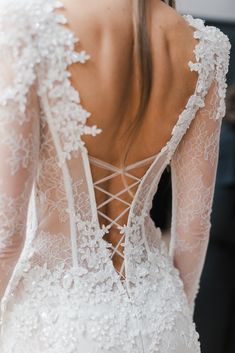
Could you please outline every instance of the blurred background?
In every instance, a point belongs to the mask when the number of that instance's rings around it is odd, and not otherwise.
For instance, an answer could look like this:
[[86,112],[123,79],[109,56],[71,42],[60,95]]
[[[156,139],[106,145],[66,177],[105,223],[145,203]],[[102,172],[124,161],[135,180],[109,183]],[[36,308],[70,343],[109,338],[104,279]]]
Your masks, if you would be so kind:
[[[230,39],[232,46],[228,83],[229,87],[226,101],[227,109],[226,116],[223,120],[221,132],[220,151],[214,199],[211,218],[212,225],[208,250],[200,285],[200,290],[196,301],[194,318],[200,337],[202,353],[235,353],[235,0],[176,0],[178,10],[183,14],[188,14],[204,19],[207,25],[212,25],[220,28]],[[164,173],[159,185],[158,191],[155,197],[151,214],[157,226],[161,227],[165,235],[165,238],[168,242],[170,231],[171,209],[171,177],[169,166]]]

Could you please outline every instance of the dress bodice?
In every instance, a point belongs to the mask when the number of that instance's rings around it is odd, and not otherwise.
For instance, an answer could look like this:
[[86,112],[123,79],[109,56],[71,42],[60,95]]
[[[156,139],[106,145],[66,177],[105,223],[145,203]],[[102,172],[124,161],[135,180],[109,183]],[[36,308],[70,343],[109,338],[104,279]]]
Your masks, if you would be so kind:
[[[210,217],[217,163],[221,120],[225,113],[224,101],[226,88],[225,78],[228,68],[230,44],[226,36],[214,27],[205,26],[202,20],[185,15],[185,21],[194,28],[194,36],[197,41],[195,49],[195,62],[189,62],[189,69],[198,73],[198,79],[194,93],[188,100],[173,129],[169,140],[159,153],[146,160],[128,166],[123,170],[90,156],[82,138],[84,134],[94,136],[103,132],[96,126],[87,124],[90,114],[83,105],[79,93],[71,84],[68,68],[73,62],[85,66],[90,57],[88,52],[74,50],[78,40],[66,26],[67,20],[57,9],[64,5],[56,0],[15,1],[11,0],[0,3],[0,160],[0,272],[5,274],[1,277],[2,315],[6,311],[19,287],[25,274],[30,273],[23,286],[31,293],[30,282],[39,283],[44,294],[53,283],[63,288],[60,299],[65,298],[66,292],[75,293],[83,303],[91,302],[98,303],[112,291],[112,308],[119,305],[121,296],[124,309],[128,312],[130,303],[137,302],[134,317],[139,317],[138,305],[145,305],[145,298],[153,289],[158,276],[162,278],[162,270],[174,263],[173,272],[179,271],[191,310],[196,296],[210,230]],[[161,240],[161,230],[155,228],[149,214],[153,197],[156,192],[161,175],[169,163],[172,169],[173,200],[172,233],[169,258]],[[124,174],[132,180],[135,191],[132,202],[127,202],[122,197],[128,188],[122,189],[112,195],[102,186],[103,178],[94,182],[91,171],[92,164],[107,171],[107,180]],[[110,219],[101,208],[115,200],[125,205],[115,219]],[[133,170],[143,163],[148,163],[149,167],[141,179],[134,176]],[[112,226],[117,228],[117,241],[112,244],[104,239]],[[103,204],[97,204],[95,193],[96,188],[107,196]],[[153,316],[148,328],[150,336],[158,326]],[[122,258],[120,268],[115,268],[113,259],[116,255]],[[124,213],[128,214],[126,224],[119,221]],[[35,302],[42,300],[40,292],[35,295]],[[111,345],[118,338],[114,335],[109,343]],[[146,310],[152,312],[147,303]],[[26,243],[22,252],[25,236]],[[168,282],[168,289],[173,287]]]

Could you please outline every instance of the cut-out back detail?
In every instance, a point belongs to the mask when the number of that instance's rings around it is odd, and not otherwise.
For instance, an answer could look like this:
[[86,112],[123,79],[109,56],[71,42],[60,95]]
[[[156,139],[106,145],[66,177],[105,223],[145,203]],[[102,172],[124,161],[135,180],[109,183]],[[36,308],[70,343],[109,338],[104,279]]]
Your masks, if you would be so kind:
[[[119,275],[121,280],[125,280],[124,255],[124,251],[125,233],[121,232],[124,224],[122,220],[124,216],[128,216],[132,203],[125,200],[123,196],[131,191],[139,185],[142,179],[135,176],[130,172],[136,169],[151,164],[156,158],[158,154],[130,164],[126,166],[123,169],[97,158],[93,157],[89,155],[89,160],[92,165],[110,172],[112,173],[100,179],[93,181],[95,191],[101,193],[106,196],[105,200],[99,204],[97,204],[97,211],[101,220],[100,225],[101,229],[105,225],[107,232],[104,236],[104,238],[110,245],[111,253],[110,257],[115,263],[116,258],[119,258],[118,267],[114,266]],[[115,178],[121,177],[122,175],[129,180],[131,180],[131,184],[125,185],[122,178],[120,178],[123,184],[123,188],[114,193],[112,193],[103,187],[102,184]],[[102,210],[103,207],[112,205],[111,204],[115,199],[121,205],[126,207],[112,219],[106,214]],[[113,227],[116,228],[115,235],[115,239],[111,240],[109,238],[109,233]],[[103,224],[102,219],[109,222],[107,225],[107,223]],[[135,198],[133,191],[131,197]],[[117,222],[121,219],[120,223]]]

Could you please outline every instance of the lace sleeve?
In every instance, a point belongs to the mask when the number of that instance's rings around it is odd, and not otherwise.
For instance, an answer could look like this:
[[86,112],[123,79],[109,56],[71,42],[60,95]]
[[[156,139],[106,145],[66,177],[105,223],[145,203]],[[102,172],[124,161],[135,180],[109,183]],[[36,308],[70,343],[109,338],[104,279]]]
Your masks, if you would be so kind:
[[[222,56],[215,56],[216,61],[214,78],[208,93],[205,99],[205,105],[198,112],[185,135],[181,141],[171,161],[173,198],[172,211],[172,237],[170,250],[175,266],[179,271],[180,276],[183,282],[189,305],[193,313],[195,300],[199,287],[199,282],[205,259],[209,237],[211,223],[210,220],[217,168],[221,125],[222,118],[225,113],[225,105],[224,101],[226,89],[226,75],[228,67],[228,62],[229,54],[225,51]],[[229,43],[225,46],[229,51]]]
[[[20,254],[24,243],[27,213],[27,208],[37,163],[38,153],[39,129],[38,119],[39,111],[38,102],[36,92],[34,69],[29,56],[33,54],[27,44],[28,38],[24,36],[24,32],[15,26],[18,21],[12,16],[6,24],[6,8],[0,8],[1,13],[0,16],[0,300],[3,295]],[[25,25],[20,19],[21,26]]]

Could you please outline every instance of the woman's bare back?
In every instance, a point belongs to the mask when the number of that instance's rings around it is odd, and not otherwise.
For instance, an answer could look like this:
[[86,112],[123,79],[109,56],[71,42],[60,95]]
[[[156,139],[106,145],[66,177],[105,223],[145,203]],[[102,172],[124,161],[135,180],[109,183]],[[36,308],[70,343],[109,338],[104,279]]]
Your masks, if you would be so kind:
[[[119,166],[124,146],[127,142],[126,130],[135,117],[139,101],[137,55],[134,51],[134,29],[132,9],[132,1],[94,1],[88,2],[69,0],[65,0],[65,14],[69,21],[69,26],[80,39],[79,49],[84,49],[91,55],[91,59],[83,66],[75,65],[70,68],[72,75],[72,83],[79,90],[83,104],[92,115],[89,119],[89,124],[95,124],[102,129],[102,133],[94,138],[90,137],[84,138],[88,147],[90,154]],[[195,90],[196,74],[189,71],[188,63],[190,60],[195,61],[193,52],[196,42],[193,38],[193,30],[177,12],[160,1],[150,1],[150,11],[152,18],[150,33],[152,45],[153,69],[153,85],[150,99],[144,119],[144,123],[138,137],[131,148],[127,162],[131,163],[134,161],[143,159],[158,152],[169,139],[172,130],[189,97]]]
[[[139,88],[138,55],[135,51],[134,39],[135,35],[132,1],[114,1],[89,2],[66,0],[64,12],[69,21],[69,26],[80,39],[79,48],[87,51],[92,58],[83,66],[75,65],[70,68],[72,75],[72,84],[80,92],[82,103],[92,115],[89,119],[89,125],[96,124],[103,132],[95,137],[87,136],[83,138],[86,143],[90,155],[120,168],[124,150],[129,138],[127,131],[131,123],[135,119],[139,101]],[[183,18],[174,10],[160,1],[150,1],[149,10],[151,16],[150,33],[153,67],[153,85],[149,103],[139,133],[131,145],[126,161],[126,165],[145,159],[158,153],[169,140],[172,130],[185,106],[190,95],[194,93],[197,74],[190,72],[188,65],[189,60],[195,61],[193,51],[196,43],[193,37],[193,30]],[[113,220],[123,214],[118,220],[118,224],[126,223],[128,214],[126,210],[128,205],[121,201],[113,199],[107,202],[110,197],[103,190],[112,195],[119,194],[123,190],[120,197],[127,203],[131,203],[134,194],[137,189],[138,183],[133,186],[133,178],[127,177],[124,182],[121,174],[100,184],[100,180],[110,175],[110,170],[92,165],[92,172],[93,180],[104,190],[96,189],[96,198],[98,206],[104,204],[100,209],[100,223],[110,224],[109,220],[103,218],[104,214]],[[106,237],[108,241],[115,245],[120,239],[119,231],[114,226]],[[141,178],[149,167],[150,163],[146,164],[131,171],[135,177]],[[123,259],[115,254],[113,259],[116,267],[120,268]],[[128,191],[124,189],[127,185],[132,188]],[[120,245],[119,251],[123,252]]]

